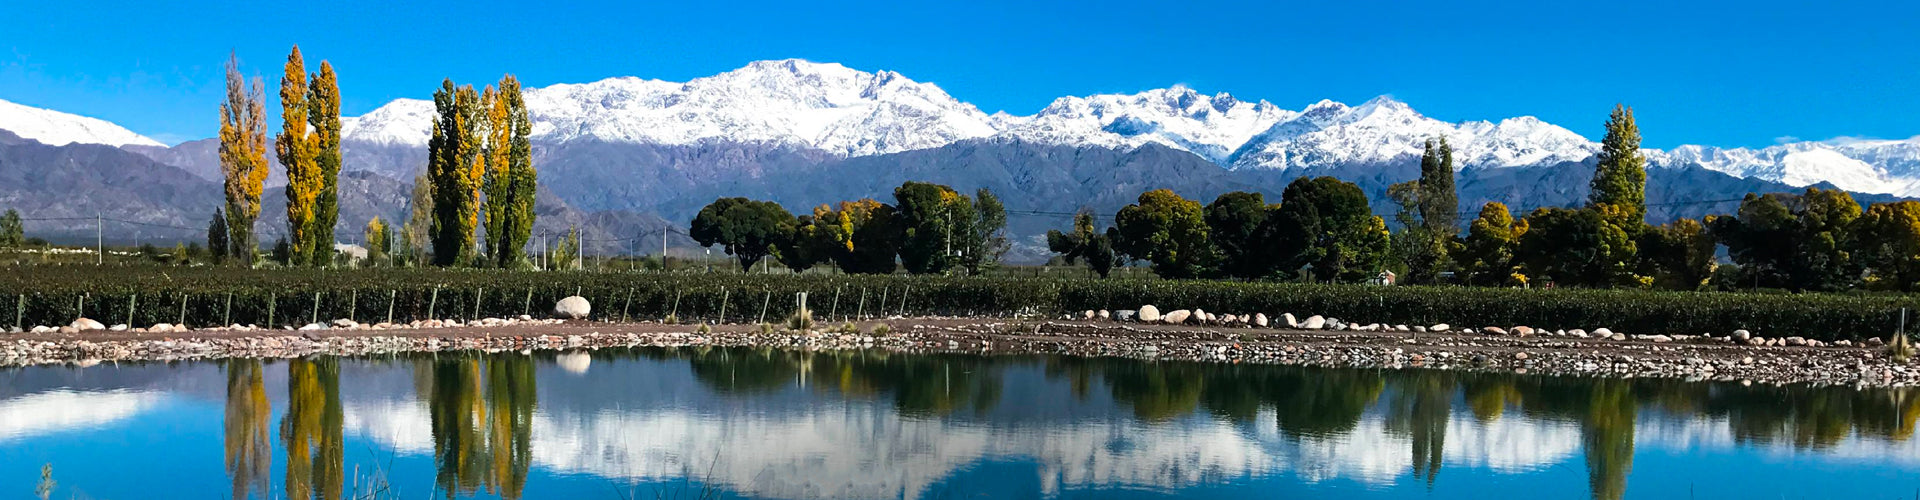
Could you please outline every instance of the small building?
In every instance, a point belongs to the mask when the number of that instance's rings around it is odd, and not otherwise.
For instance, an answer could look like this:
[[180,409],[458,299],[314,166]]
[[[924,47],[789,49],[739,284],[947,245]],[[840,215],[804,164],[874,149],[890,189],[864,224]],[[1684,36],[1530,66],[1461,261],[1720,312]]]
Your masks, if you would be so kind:
[[1367,283],[1371,285],[1386,286],[1393,286],[1396,282],[1397,275],[1389,270],[1384,270],[1373,277],[1369,279]]

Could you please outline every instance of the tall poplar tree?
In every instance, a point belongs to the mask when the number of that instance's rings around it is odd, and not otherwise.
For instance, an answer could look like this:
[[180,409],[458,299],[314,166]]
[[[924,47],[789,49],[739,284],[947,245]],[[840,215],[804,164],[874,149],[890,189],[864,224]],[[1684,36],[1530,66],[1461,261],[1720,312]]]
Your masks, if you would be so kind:
[[311,225],[311,233],[315,246],[312,251],[316,265],[324,265],[326,257],[331,256],[338,216],[338,176],[342,165],[341,142],[340,97],[335,73],[330,63],[323,60],[317,73],[311,76],[307,98],[308,121],[313,133],[312,145],[314,162],[320,185],[316,198]]
[[1596,155],[1597,163],[1591,185],[1590,204],[1597,206],[1606,205],[1614,207],[1621,222],[1630,225],[1643,225],[1645,215],[1646,159],[1640,151],[1641,137],[1631,109],[1617,104],[1605,125],[1606,131],[1600,150]]
[[1427,141],[1421,164],[1419,211],[1422,225],[1440,237],[1451,238],[1458,232],[1458,199],[1455,183],[1455,172],[1453,166],[1453,151],[1444,136],[1435,141],[1431,139]]
[[289,265],[319,265],[313,228],[315,205],[321,186],[320,176],[314,157],[314,138],[308,130],[307,77],[301,52],[296,45],[287,58],[279,92],[282,108],[283,126],[275,141],[275,151],[287,175],[288,183],[285,188],[288,224],[287,240],[290,246]]
[[472,262],[476,228],[480,211],[479,199],[484,166],[480,153],[477,125],[482,120],[479,95],[471,86],[456,87],[449,78],[434,95],[436,114],[429,141],[428,176],[432,185],[433,205],[432,242],[435,265],[453,266]]
[[531,238],[532,229],[536,218],[535,203],[538,176],[531,154],[531,122],[520,84],[514,75],[505,75],[500,83],[500,99],[506,102],[507,128],[511,129],[507,157],[510,185],[505,191],[508,197],[499,260],[501,266],[506,267],[519,262],[523,257],[524,249]]
[[230,254],[244,264],[252,265],[257,244],[254,232],[254,224],[260,211],[260,198],[268,172],[263,86],[257,76],[249,87],[239,72],[237,57],[231,55],[226,70],[226,97],[220,108],[219,156],[224,178],[226,220]]
[[507,192],[511,185],[508,162],[510,129],[507,104],[493,86],[487,86],[482,93],[480,102],[485,118],[479,127],[481,142],[481,156],[484,163],[483,182],[484,241],[489,263],[503,267],[508,264],[502,260],[506,243],[504,226],[509,199]]

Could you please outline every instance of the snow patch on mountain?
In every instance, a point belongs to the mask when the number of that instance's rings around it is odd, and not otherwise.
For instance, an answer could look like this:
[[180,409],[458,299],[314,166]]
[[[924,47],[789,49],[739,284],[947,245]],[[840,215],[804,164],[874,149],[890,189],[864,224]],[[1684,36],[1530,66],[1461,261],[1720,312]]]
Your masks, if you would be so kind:
[[[863,72],[840,65],[791,59],[755,62],[736,70],[679,83],[626,77],[581,84],[558,84],[525,92],[535,140],[550,143],[592,138],[609,142],[691,144],[714,139],[740,142],[798,144],[852,157],[936,147],[964,139],[989,136],[996,132],[989,117],[970,104],[960,102],[933,84],[916,82],[891,71]],[[399,100],[361,117],[342,121],[347,140],[366,140],[388,144],[426,145],[434,109],[429,101]]]
[[1789,143],[1757,149],[1741,148],[1721,148],[1694,145],[1680,146],[1668,151],[1648,151],[1650,162],[1657,166],[1676,167],[1694,165],[1740,177],[1775,181],[1795,186],[1806,186],[1824,182],[1849,191],[1920,197],[1920,137],[1903,140],[1878,140],[1846,139]]
[[111,122],[94,118],[27,106],[0,99],[0,129],[9,131],[23,138],[37,141],[47,145],[58,146],[76,143],[118,146],[137,145],[167,147],[160,142],[133,132]]
[[1228,94],[1204,95],[1183,85],[1131,94],[1102,94],[1083,97],[1061,97],[1033,116],[994,115],[997,127],[1007,136],[1045,144],[1092,145],[1121,148],[1137,147],[1149,143],[1158,143],[1191,152],[1216,163],[1224,163],[1228,155],[1255,135],[1282,121],[1299,114],[1264,101],[1251,102],[1239,100]]
[[1423,116],[1404,103],[1382,95],[1354,108],[1328,99],[1314,104],[1291,119],[1280,122],[1243,144],[1228,162],[1232,169],[1291,169],[1344,164],[1379,164],[1408,161],[1421,156],[1426,140],[1445,138],[1455,151],[1455,168],[1538,166],[1583,159],[1591,155],[1597,146],[1576,133],[1531,117],[1512,118],[1496,122],[1476,121],[1454,124]]

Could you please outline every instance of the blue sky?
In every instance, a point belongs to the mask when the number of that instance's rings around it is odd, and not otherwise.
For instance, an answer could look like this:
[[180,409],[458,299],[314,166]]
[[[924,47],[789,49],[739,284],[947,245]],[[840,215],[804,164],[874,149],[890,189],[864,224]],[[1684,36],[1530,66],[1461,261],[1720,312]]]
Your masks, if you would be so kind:
[[888,69],[934,83],[985,110],[1030,115],[1057,96],[1144,90],[1177,84],[1298,109],[1324,98],[1354,103],[1390,94],[1427,115],[1451,121],[1533,115],[1596,139],[1613,102],[1635,106],[1648,145],[1766,146],[1782,138],[1823,139],[1844,136],[1903,138],[1920,135],[1920,1],[1650,1],[1256,2],[1166,1],[1052,2],[987,0],[941,5],[925,2],[510,2],[203,2],[190,6],[138,1],[56,2],[21,0],[0,17],[0,99],[107,119],[170,143],[213,135],[226,55],[235,50],[248,73],[267,77],[270,96],[288,47],[299,43],[312,64],[327,58],[339,69],[345,114],[361,114],[397,97],[426,98],[444,76],[463,82],[489,82],[510,71],[534,87],[628,75],[679,81],[736,68],[752,60],[795,57],[872,70]]

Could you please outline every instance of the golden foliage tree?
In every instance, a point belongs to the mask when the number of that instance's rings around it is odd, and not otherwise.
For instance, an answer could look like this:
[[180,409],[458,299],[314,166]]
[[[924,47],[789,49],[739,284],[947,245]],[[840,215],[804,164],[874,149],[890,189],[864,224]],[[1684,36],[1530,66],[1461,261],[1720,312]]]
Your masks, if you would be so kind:
[[279,92],[282,108],[283,128],[275,140],[275,151],[287,175],[288,183],[285,188],[288,223],[287,239],[291,249],[289,263],[299,265],[319,264],[315,250],[317,244],[314,232],[315,206],[322,182],[315,159],[314,138],[308,129],[308,99],[307,77],[301,52],[296,45],[288,56]]
[[249,265],[253,262],[257,246],[254,225],[260,210],[260,198],[268,172],[263,91],[263,83],[256,77],[249,87],[239,72],[237,57],[230,55],[226,73],[226,97],[220,108],[219,156],[224,178],[228,240],[232,256]]
[[436,118],[432,126],[429,148],[428,176],[432,186],[434,212],[432,235],[435,264],[443,267],[471,263],[480,209],[481,184],[485,165],[481,152],[478,124],[485,118],[480,113],[480,96],[471,86],[456,87],[449,78],[435,94]]

